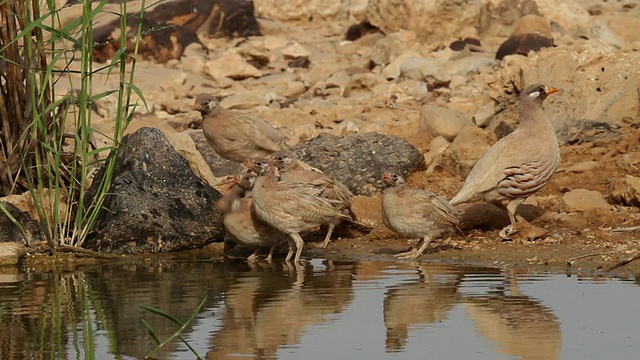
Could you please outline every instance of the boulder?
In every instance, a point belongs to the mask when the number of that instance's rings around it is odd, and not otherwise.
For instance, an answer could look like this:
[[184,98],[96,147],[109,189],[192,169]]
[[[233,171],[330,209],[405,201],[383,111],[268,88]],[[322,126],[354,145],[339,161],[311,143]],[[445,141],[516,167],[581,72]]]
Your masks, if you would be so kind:
[[575,119],[565,122],[556,132],[560,144],[579,144],[601,140],[612,139],[618,142],[621,138],[621,127],[618,125],[600,121]]
[[258,69],[249,63],[236,51],[227,51],[218,58],[205,63],[205,70],[212,78],[218,81],[228,78],[235,80],[240,80],[252,77],[257,78],[262,77],[262,72]]
[[[160,130],[145,127],[123,138],[122,145],[115,164],[111,186],[100,213],[94,225],[94,235],[87,239],[84,246],[89,249],[106,252],[135,254],[147,252],[156,253],[198,248],[208,243],[223,240],[224,233],[221,214],[215,210],[214,203],[221,195],[194,174],[186,160],[177,153]],[[103,166],[97,174],[89,195],[93,197],[105,170]]]
[[640,178],[632,175],[626,175],[625,177],[612,180],[609,189],[609,198],[615,203],[627,206],[633,206],[640,207]]
[[466,126],[446,150],[442,153],[442,160],[441,164],[431,164],[430,168],[439,168],[448,172],[453,175],[463,179],[467,176],[475,164],[480,158],[496,141],[496,137],[493,132],[479,128],[475,126]]
[[420,111],[420,126],[434,137],[441,136],[450,141],[456,138],[463,128],[469,125],[473,125],[473,122],[462,114],[456,111],[446,108],[433,105],[424,105]]
[[384,33],[388,34],[402,30],[409,30],[416,33],[419,40],[432,47],[448,45],[453,39],[469,37],[477,37],[475,26],[477,19],[477,10],[472,1],[464,0],[370,0],[367,7],[367,18],[371,24],[381,29]]
[[638,48],[631,46],[618,50],[597,40],[586,40],[556,48],[545,48],[527,58],[503,61],[500,67],[489,81],[489,95],[497,101],[497,109],[503,110],[493,118],[493,122],[518,118],[517,101],[517,93],[530,84],[539,83],[560,88],[562,91],[549,97],[544,104],[544,109],[555,128],[559,129],[571,121],[595,121],[613,126],[621,125],[623,118],[635,118],[640,111],[640,100],[637,95],[640,90],[640,52]]
[[632,173],[636,173],[636,174],[640,173],[640,152],[632,152],[621,155],[620,158],[616,162],[617,167],[627,172]]
[[382,173],[387,169],[394,169],[406,176],[415,171],[425,167],[424,158],[418,150],[402,138],[373,132],[339,136],[323,133],[293,148],[294,152],[306,163],[321,170],[329,176],[344,183],[356,195],[371,195],[383,187],[381,179]]
[[25,247],[23,244],[12,242],[0,242],[0,267],[5,266],[13,266],[17,265],[20,259],[25,253]]
[[196,130],[194,131],[190,131],[189,134],[193,140],[197,149],[200,153],[211,170],[214,176],[220,177],[238,174],[243,168],[240,164],[223,158],[215,152],[213,148],[209,143],[201,130]]
[[517,54],[524,55],[528,55],[530,51],[536,52],[545,47],[553,47],[553,37],[551,33],[551,28],[545,19],[536,15],[526,15],[517,22],[515,27],[508,39],[501,44],[496,54],[496,59],[501,59],[508,55]]
[[574,189],[564,194],[562,199],[565,211],[568,212],[585,212],[590,210],[603,209],[605,210],[610,208],[610,206],[603,195],[598,191],[583,189]]
[[43,241],[45,240],[39,223],[34,220],[28,213],[15,206],[4,198],[1,202],[0,207],[4,207],[19,224],[24,229],[24,234],[22,234],[17,225],[6,215],[4,211],[0,211],[0,243],[5,242],[13,242],[28,245],[34,242]]
[[350,0],[290,0],[286,1],[276,0],[253,0],[256,16],[272,20],[284,22],[291,21],[309,21],[325,19],[329,20],[340,19],[347,19],[350,9]]
[[399,31],[380,38],[371,49],[369,53],[369,57],[373,63],[384,66],[390,63],[399,56],[405,53],[409,50],[414,51],[415,55],[419,55],[418,49],[419,47],[416,43],[417,37],[416,33],[411,31]]

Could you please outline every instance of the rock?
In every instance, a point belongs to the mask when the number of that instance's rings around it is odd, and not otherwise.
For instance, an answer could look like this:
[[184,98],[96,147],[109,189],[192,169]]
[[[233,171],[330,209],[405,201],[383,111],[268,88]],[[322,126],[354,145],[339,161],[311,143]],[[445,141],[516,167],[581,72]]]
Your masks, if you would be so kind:
[[224,109],[248,109],[253,108],[259,106],[265,106],[269,104],[269,100],[263,96],[259,96],[247,94],[235,94],[227,97],[223,99],[220,103]]
[[580,120],[576,119],[576,120],[566,122],[557,132],[558,139],[561,144],[579,144],[588,142],[592,142],[596,140],[611,139],[619,140],[621,136],[620,127],[619,125],[599,121],[587,120]]
[[535,2],[538,11],[541,16],[549,21],[557,24],[566,30],[577,35],[582,35],[588,33],[588,28],[590,21],[590,15],[586,9],[581,5],[581,1],[573,0],[564,0],[560,2],[553,0],[532,0]]
[[612,14],[607,20],[607,27],[615,35],[619,42],[616,46],[620,47],[635,42],[640,41],[640,33],[636,30],[640,28],[640,20],[635,16],[624,14]]
[[191,135],[194,133],[199,133],[202,137],[202,131],[199,130],[190,129],[176,134],[166,135],[171,144],[180,155],[185,158],[193,171],[197,176],[211,186],[215,186],[221,179],[215,177],[212,172],[210,167],[204,159],[201,152],[197,148],[194,140]]
[[378,65],[386,65],[390,63],[399,56],[409,50],[413,50],[417,57],[420,54],[415,50],[417,35],[411,31],[400,31],[379,39],[371,49],[369,56],[372,62]]
[[[195,29],[198,35],[206,37],[227,37],[225,38],[240,37],[261,36],[262,34],[256,18],[254,5],[253,1],[206,0],[182,0],[182,4],[176,5],[189,9],[194,9],[199,16],[203,18],[203,23]],[[183,17],[181,20],[187,23],[194,23]],[[176,23],[176,19],[173,19],[173,23]],[[204,9],[198,11],[199,7]],[[195,27],[196,23],[191,26]]]
[[495,62],[493,58],[488,56],[485,54],[469,53],[468,56],[459,57],[445,63],[447,73],[452,76],[457,75],[468,77],[467,76],[471,73],[475,72],[484,67],[489,68],[493,67]]
[[345,40],[350,41],[354,41],[368,34],[378,33],[379,29],[371,24],[367,21],[361,21],[360,23],[349,26],[345,35]]
[[600,192],[584,189],[574,189],[564,194],[562,199],[565,211],[568,212],[584,212],[597,209],[609,209],[610,207],[605,198]]
[[493,102],[489,103],[490,102],[486,102],[480,106],[476,112],[473,117],[473,121],[476,126],[484,128],[489,124],[494,114],[495,105]]
[[[396,57],[386,66],[383,68],[382,75],[389,81],[398,79],[400,77],[402,64],[412,58],[420,58],[421,56],[419,53],[413,50],[409,50]],[[416,74],[415,76],[416,78],[421,78],[421,74]],[[411,69],[409,67],[409,72]],[[418,79],[416,80],[422,80]]]
[[402,94],[411,97],[419,102],[426,97],[429,93],[428,86],[424,82],[415,80],[405,80],[398,83],[397,85],[401,90]]
[[[206,49],[194,31],[178,25],[167,26],[164,22],[145,16],[141,20],[138,13],[128,14],[127,25],[129,30],[126,43],[127,53],[133,53],[137,47],[139,56],[143,59],[157,63],[165,63],[174,59],[180,59],[186,47],[192,43],[197,43]],[[120,48],[120,19],[118,18],[105,25],[94,28],[94,44],[92,51],[94,60],[103,63],[112,60]],[[134,40],[140,24],[142,31],[138,47]]]
[[513,31],[507,40],[501,44],[496,54],[496,59],[500,60],[508,55],[519,54],[527,56],[530,51],[536,52],[545,47],[553,47],[553,37],[551,33],[551,28],[545,19],[536,15],[526,15],[517,22]]
[[633,206],[640,207],[640,178],[631,175],[627,175],[623,178],[615,179],[611,181],[609,189],[609,197],[613,202],[627,206]]
[[[445,71],[445,67],[446,59],[437,59],[418,57],[411,57],[402,62],[399,68],[399,74],[398,79],[403,80],[408,79],[422,81],[426,82],[430,87],[434,87],[448,84],[451,80],[451,75]],[[387,79],[394,78],[390,73],[389,66],[384,71]],[[389,65],[392,66],[393,62]]]
[[308,57],[312,54],[311,53],[301,45],[299,43],[295,43],[282,49],[280,52],[285,58],[291,59],[295,59],[304,57]]
[[504,240],[508,240],[512,241],[516,243],[524,243],[530,241],[532,241],[546,237],[548,234],[548,230],[534,225],[527,222],[517,222],[517,223],[508,225],[500,231],[498,235]]
[[339,136],[323,133],[293,148],[296,154],[304,161],[347,185],[355,195],[370,195],[382,188],[381,176],[385,169],[394,169],[401,172],[405,176],[425,166],[422,154],[414,147],[402,138],[370,132],[343,136]]
[[285,22],[302,20],[303,21],[308,21],[324,19],[328,20],[347,19],[349,12],[350,1],[346,0],[291,0],[287,1],[271,0],[254,0],[256,16],[266,18],[272,20]]
[[569,166],[564,169],[565,172],[570,173],[582,173],[594,171],[602,166],[600,162],[596,161],[583,161],[585,162],[580,162]]
[[215,177],[220,177],[238,174],[243,169],[242,165],[232,161],[220,157],[206,139],[203,132],[199,130],[189,132],[190,137],[192,138],[195,144],[196,148],[199,152]]
[[631,46],[618,50],[597,40],[587,40],[553,48],[545,48],[529,57],[514,61],[505,61],[488,82],[489,88],[488,94],[497,101],[497,109],[504,110],[495,116],[493,121],[501,121],[506,118],[517,119],[516,93],[528,84],[541,83],[563,89],[560,93],[552,95],[545,101],[544,110],[556,129],[572,121],[595,121],[620,126],[624,117],[635,118],[640,111],[640,100],[637,95],[640,90],[640,51]]
[[[32,243],[45,240],[40,224],[33,219],[29,214],[13,205],[11,202],[8,202],[6,197],[0,201],[0,207],[3,206],[20,225],[24,231],[24,237],[16,224],[2,211],[0,211],[0,246],[4,242],[10,242],[28,245]],[[13,196],[14,200],[17,196]]]
[[240,80],[252,77],[257,78],[262,77],[262,72],[252,65],[245,61],[245,59],[236,51],[227,51],[219,58],[206,62],[205,66],[205,70],[210,76],[216,80],[224,78],[229,78],[235,80]]
[[438,164],[443,152],[450,146],[450,142],[441,136],[437,136],[430,142],[428,152],[424,156],[426,165],[428,165],[427,173],[431,173],[433,168]]
[[496,141],[496,137],[493,132],[472,126],[466,126],[443,153],[443,163],[438,166],[444,170],[450,171],[452,175],[465,178],[479,159]]
[[[155,253],[197,248],[214,241],[222,241],[224,233],[221,216],[214,208],[214,203],[221,195],[194,174],[186,160],[179,155],[159,130],[152,128],[142,128],[132,134],[125,136],[115,165],[111,188],[94,226],[95,235],[86,240],[85,247],[98,251],[133,254],[146,252]],[[105,169],[101,168],[92,184],[99,184]],[[89,196],[93,196],[95,189],[91,187]]]
[[344,97],[354,97],[359,96],[363,98],[368,99],[372,96],[372,93],[376,87],[382,85],[387,84],[386,80],[378,74],[370,73],[353,74],[349,80],[345,87],[344,92]]
[[481,43],[479,39],[472,38],[468,37],[466,37],[466,38],[453,41],[449,46],[450,49],[456,51],[462,51],[467,48],[471,50],[474,49],[481,49]]
[[446,140],[451,141],[456,138],[463,128],[469,125],[473,125],[472,121],[460,113],[456,111],[446,108],[433,105],[424,105],[420,111],[420,125],[433,136],[443,136]]
[[474,27],[477,21],[477,11],[472,1],[460,0],[370,0],[367,7],[367,18],[371,24],[381,29],[384,33],[388,34],[402,30],[409,30],[416,33],[419,40],[433,47],[448,45],[453,38],[478,37]]
[[630,153],[624,154],[617,160],[616,165],[620,168],[628,172],[633,173],[640,173],[640,152],[632,152]]
[[20,257],[24,256],[25,250],[25,246],[21,244],[13,242],[0,242],[0,266],[13,266],[18,264]]
[[254,13],[253,1],[205,0],[194,1],[190,0],[173,0],[160,3],[151,10],[144,13],[143,18],[151,19],[167,27],[178,27],[187,29],[194,32],[203,37],[244,37],[261,35]]
[[337,95],[342,96],[350,80],[350,76],[343,69],[331,75],[328,79],[325,80],[324,85],[324,95],[328,94],[326,90],[333,88],[337,89]]

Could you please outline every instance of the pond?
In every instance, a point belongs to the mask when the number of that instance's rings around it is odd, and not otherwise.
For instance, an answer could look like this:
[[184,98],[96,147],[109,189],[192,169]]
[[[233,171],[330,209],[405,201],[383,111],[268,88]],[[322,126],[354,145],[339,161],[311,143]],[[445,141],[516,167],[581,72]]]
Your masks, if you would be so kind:
[[[491,268],[458,267],[418,262],[377,261],[339,262],[321,259],[310,260],[297,269],[289,268],[281,263],[249,265],[244,262],[154,260],[86,266],[68,272],[0,274],[0,358],[127,359],[142,358],[157,346],[142,323],[147,322],[161,341],[172,335],[179,326],[159,315],[144,309],[139,305],[152,306],[184,322],[205,298],[204,306],[180,336],[198,354],[205,359],[246,358],[309,359],[414,359],[423,358],[446,359],[636,359],[640,351],[640,287],[632,281],[604,277],[582,278],[575,275],[529,274]],[[193,359],[196,355],[183,343],[175,339],[152,356],[161,359]]]

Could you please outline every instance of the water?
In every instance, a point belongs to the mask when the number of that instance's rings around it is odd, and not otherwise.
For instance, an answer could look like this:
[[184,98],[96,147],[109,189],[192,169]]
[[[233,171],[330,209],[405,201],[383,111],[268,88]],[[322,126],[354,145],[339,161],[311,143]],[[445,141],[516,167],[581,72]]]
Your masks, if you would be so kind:
[[[206,295],[206,304],[181,336],[204,358],[356,359],[637,359],[640,348],[640,290],[634,282],[605,278],[583,279],[575,276],[513,273],[490,268],[455,267],[422,263],[376,261],[340,263],[317,259],[307,263],[298,270],[283,268],[282,264],[262,267],[236,262],[228,263],[211,261],[177,262],[157,259],[145,262],[83,267],[73,272],[0,274],[0,359],[47,358],[82,359],[131,359],[143,357],[156,346],[143,326],[142,319],[149,323],[161,340],[168,338],[179,326],[141,308],[140,304],[156,307],[184,322]],[[162,359],[193,359],[194,355],[184,344],[174,341],[153,356]]]

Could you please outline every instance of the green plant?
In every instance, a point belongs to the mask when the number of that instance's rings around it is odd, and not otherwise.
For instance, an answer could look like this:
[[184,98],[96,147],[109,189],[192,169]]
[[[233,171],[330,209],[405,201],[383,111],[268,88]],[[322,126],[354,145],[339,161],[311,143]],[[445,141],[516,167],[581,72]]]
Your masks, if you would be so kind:
[[[120,16],[120,32],[134,36],[121,36],[120,49],[106,66],[95,69],[92,59],[93,41],[93,21],[109,1],[82,1],[82,16],[63,25],[55,0],[47,0],[42,14],[39,0],[0,0],[0,87],[0,192],[5,195],[29,191],[50,249],[54,251],[57,244],[81,246],[90,232],[109,190],[120,142],[138,104],[131,101],[133,91],[144,104],[144,96],[133,83],[141,26],[132,32],[127,26],[127,16]],[[92,103],[109,95],[117,97],[114,132],[109,146],[96,148],[92,141],[96,131],[92,125]],[[98,73],[117,74],[118,88],[93,94],[93,77]],[[106,169],[91,197],[87,196],[92,174],[101,165]],[[56,85],[65,81],[70,91],[61,95],[56,93]],[[127,14],[127,0],[120,1],[120,14]],[[135,45],[132,54],[127,53],[127,41],[133,41]],[[146,5],[143,0],[139,16],[143,16]],[[68,44],[80,51],[70,50]]]
[[163,341],[161,341],[152,327],[143,319],[141,319],[145,328],[149,334],[156,343],[157,347],[150,351],[145,357],[145,360],[149,358],[164,346],[172,341],[177,337],[181,340],[196,357],[197,359],[201,359],[197,352],[190,345],[187,341],[183,339],[180,335],[195,318],[206,302],[207,298],[206,295],[184,323],[173,316],[153,307],[143,305],[139,305],[144,309],[150,312],[163,317],[177,324],[179,327],[172,335]]

